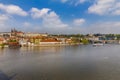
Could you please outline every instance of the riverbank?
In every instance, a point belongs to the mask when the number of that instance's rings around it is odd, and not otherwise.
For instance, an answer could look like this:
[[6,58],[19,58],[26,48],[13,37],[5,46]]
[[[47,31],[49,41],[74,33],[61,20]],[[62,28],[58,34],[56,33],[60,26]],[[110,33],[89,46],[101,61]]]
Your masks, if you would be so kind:
[[38,44],[30,45],[22,45],[22,47],[51,47],[54,46],[52,47],[59,46],[65,46],[78,45],[83,45],[79,43],[80,44],[77,43],[75,44],[42,44],[36,45]]
[[[51,47],[64,46],[69,46],[80,45],[84,45],[80,43],[74,43],[72,44],[42,44],[36,45],[38,44],[30,45],[22,45],[19,47],[12,45],[13,48],[18,47],[16,48],[25,47]],[[7,45],[2,46],[4,45],[0,45],[0,48],[4,48],[7,47],[11,48],[11,46]]]

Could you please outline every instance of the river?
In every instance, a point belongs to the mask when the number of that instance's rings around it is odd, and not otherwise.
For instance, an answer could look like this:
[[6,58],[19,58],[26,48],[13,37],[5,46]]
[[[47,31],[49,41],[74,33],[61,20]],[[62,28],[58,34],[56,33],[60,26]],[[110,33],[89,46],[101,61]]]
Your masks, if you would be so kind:
[[54,47],[34,47],[28,48],[26,47],[18,49],[10,49],[8,48],[0,49],[0,71],[4,73],[5,75],[10,76],[14,75],[15,74],[14,78],[11,80],[119,80],[120,78],[120,45],[109,44],[109,45],[100,46],[94,47],[91,45],[70,46]]

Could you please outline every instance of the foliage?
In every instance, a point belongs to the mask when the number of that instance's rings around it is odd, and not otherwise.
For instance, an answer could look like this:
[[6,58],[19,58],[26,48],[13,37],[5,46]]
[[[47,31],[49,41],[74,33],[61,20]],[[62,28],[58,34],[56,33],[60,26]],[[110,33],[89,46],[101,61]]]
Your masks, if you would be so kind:
[[72,38],[73,43],[80,43],[80,39],[78,38]]
[[3,44],[0,44],[1,47],[4,47],[5,46],[4,42]]
[[114,40],[115,39],[115,35],[113,34],[106,34],[105,36],[107,40]]
[[61,34],[57,35],[52,35],[50,36],[61,37],[72,38],[70,37],[79,38],[83,38],[85,36],[81,34]]
[[89,41],[86,39],[82,39],[81,42],[86,45],[87,44],[89,44]]
[[118,41],[119,39],[120,41],[120,34],[117,34],[116,36]]
[[16,42],[18,41],[14,39],[10,39],[9,42]]

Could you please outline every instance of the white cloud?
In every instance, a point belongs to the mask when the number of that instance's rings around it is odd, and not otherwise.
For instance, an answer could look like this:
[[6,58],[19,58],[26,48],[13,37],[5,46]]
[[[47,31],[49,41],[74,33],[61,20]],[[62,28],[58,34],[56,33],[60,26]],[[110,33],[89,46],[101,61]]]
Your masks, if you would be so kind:
[[79,0],[80,3],[84,3],[86,0]]
[[90,0],[76,0],[76,2],[74,2],[75,6],[77,6],[78,5],[86,2]]
[[91,0],[59,0],[63,3],[68,3],[76,6],[80,4]]
[[8,22],[10,19],[10,17],[9,16],[4,14],[0,14],[0,32],[6,31],[10,30],[10,24],[9,26]]
[[63,23],[60,19],[58,15],[53,11],[52,10],[49,14],[44,17],[43,18],[43,24],[45,27],[57,29],[60,28],[64,28],[68,26],[68,25]]
[[34,18],[41,18],[47,15],[47,13],[51,10],[48,8],[44,8],[40,10],[36,8],[32,8],[31,11],[31,16]]
[[94,33],[103,33],[107,34],[111,33],[120,34],[120,21],[114,22],[115,21],[111,22],[113,21],[109,21],[107,22],[96,22],[90,25],[90,24],[87,26],[81,26],[77,27],[73,26],[75,27],[69,25],[70,27],[64,28],[66,29],[61,32],[65,33],[71,33],[75,34],[79,33],[83,34]]
[[68,1],[69,0],[61,0],[62,3],[64,3]]
[[91,13],[97,14],[100,15],[108,15],[106,14],[113,15],[120,15],[120,1],[118,0],[95,0],[94,4],[88,8],[88,12]]
[[80,18],[82,19],[77,19],[73,20],[73,24],[77,26],[79,26],[85,23],[85,19]]
[[119,21],[117,22],[97,22],[91,25],[88,25],[90,26],[86,28],[85,31],[85,32],[90,33],[120,33],[119,29],[120,31],[120,22]]
[[31,25],[32,24],[28,22],[24,22],[23,25],[25,27],[30,27]]
[[83,34],[94,33],[101,33],[105,34],[103,33],[107,34],[111,33],[120,34],[120,21],[114,22],[110,21],[112,22],[107,21],[109,22],[96,22],[90,25],[86,26],[82,27],[84,26],[77,27],[73,27],[67,28],[66,32],[64,30],[63,33],[73,33],[75,34],[79,33]]
[[3,23],[9,19],[10,18],[6,15],[2,14],[0,14],[0,23]]
[[44,8],[40,10],[36,8],[32,8],[31,12],[31,16],[34,18],[37,18],[42,19],[42,26],[45,28],[54,30],[58,29],[62,29],[68,26],[68,25],[63,23],[57,14],[53,11],[50,10],[52,9]]
[[6,14],[10,14],[22,16],[27,16],[28,15],[27,12],[26,12],[18,6],[14,5],[5,5],[1,3],[0,4],[0,10],[3,10],[1,11],[8,13]]

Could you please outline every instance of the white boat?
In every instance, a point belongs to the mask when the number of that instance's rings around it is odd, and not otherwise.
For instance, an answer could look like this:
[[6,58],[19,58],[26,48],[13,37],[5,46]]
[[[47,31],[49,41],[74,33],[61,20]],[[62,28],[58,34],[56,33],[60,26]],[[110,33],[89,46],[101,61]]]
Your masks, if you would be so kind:
[[103,46],[104,44],[105,43],[98,41],[96,41],[91,45],[96,46]]

